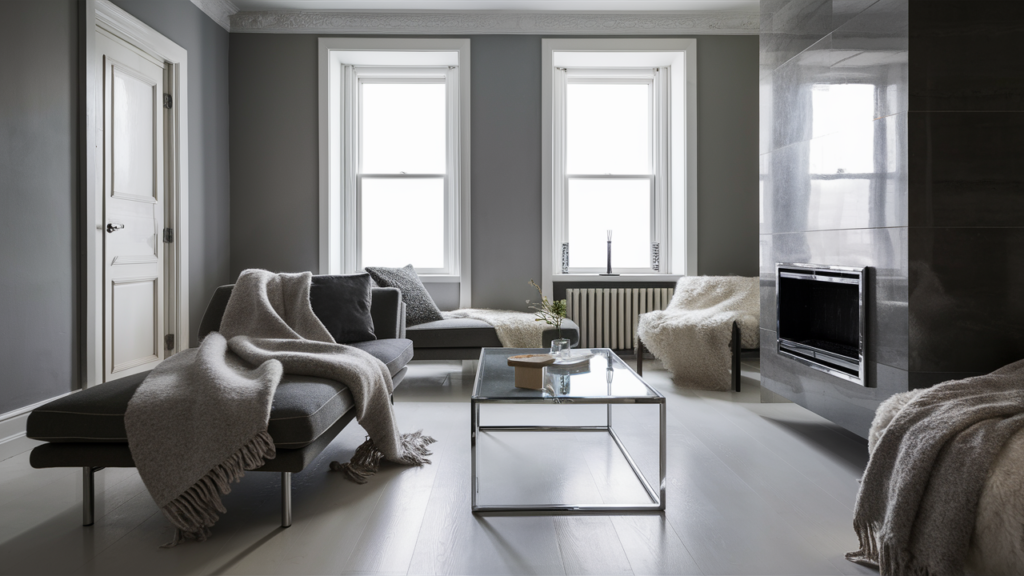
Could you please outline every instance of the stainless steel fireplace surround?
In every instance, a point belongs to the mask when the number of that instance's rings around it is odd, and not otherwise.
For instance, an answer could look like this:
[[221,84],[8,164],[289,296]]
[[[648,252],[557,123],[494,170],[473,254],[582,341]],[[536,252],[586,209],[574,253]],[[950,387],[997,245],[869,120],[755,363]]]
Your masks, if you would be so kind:
[[777,350],[779,354],[818,370],[863,386],[867,386],[865,366],[866,325],[865,318],[865,283],[867,268],[856,268],[809,264],[794,264],[778,263],[776,267],[776,296]]

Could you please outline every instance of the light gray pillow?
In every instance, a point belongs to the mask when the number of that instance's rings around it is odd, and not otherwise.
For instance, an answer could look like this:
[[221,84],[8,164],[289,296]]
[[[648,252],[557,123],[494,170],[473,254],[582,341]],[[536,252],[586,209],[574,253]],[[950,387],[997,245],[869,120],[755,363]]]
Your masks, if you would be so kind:
[[426,290],[411,264],[401,268],[367,267],[366,270],[379,287],[392,287],[397,288],[401,291],[402,299],[406,306],[406,320],[407,326],[411,326],[444,319],[440,311]]

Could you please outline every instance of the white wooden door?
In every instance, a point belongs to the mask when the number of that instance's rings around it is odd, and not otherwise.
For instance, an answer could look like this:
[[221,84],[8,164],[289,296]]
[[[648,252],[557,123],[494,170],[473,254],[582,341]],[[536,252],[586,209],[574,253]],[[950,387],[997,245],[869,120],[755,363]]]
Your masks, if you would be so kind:
[[96,31],[96,51],[102,67],[101,99],[102,163],[103,265],[103,332],[104,382],[151,369],[164,358],[164,245],[163,240],[165,191],[164,150],[163,66],[154,58],[101,30]]

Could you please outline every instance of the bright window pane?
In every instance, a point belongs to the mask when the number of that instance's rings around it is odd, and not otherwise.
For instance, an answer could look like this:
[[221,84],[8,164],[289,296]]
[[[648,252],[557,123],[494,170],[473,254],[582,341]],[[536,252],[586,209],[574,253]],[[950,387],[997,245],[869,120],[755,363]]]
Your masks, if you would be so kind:
[[361,118],[362,144],[361,152],[362,172],[370,174],[443,174],[446,170],[446,112],[444,84],[384,84],[362,83]]
[[649,84],[577,84],[569,83],[567,89],[566,109],[567,115],[567,174],[650,174],[650,161],[651,134],[649,109],[650,105]]
[[570,179],[568,189],[568,215],[570,268],[605,268],[607,257],[607,230],[613,230],[613,245],[612,262],[613,268],[649,268],[651,244],[650,219],[650,179],[616,179],[612,180],[582,179]]
[[361,203],[362,266],[401,267],[411,263],[418,269],[433,268],[444,268],[444,194],[442,178],[405,179],[387,178],[362,178]]

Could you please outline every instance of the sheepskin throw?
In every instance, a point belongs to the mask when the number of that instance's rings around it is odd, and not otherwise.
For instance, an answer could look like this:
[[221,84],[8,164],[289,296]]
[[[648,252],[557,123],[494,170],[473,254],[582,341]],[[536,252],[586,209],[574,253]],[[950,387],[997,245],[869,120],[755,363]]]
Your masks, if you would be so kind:
[[537,321],[536,315],[529,313],[499,310],[479,309],[461,309],[442,313],[445,318],[469,318],[482,321],[494,327],[498,338],[504,348],[543,348],[542,334],[549,326],[543,322]]
[[[878,568],[882,574],[937,575],[964,574],[982,498],[994,466],[999,467],[999,455],[1024,427],[1024,361],[1019,361],[985,376],[950,382],[894,399],[878,411],[869,438],[870,459],[860,486],[853,524],[860,541],[860,550],[846,554],[851,561]],[[1019,492],[1011,498],[1019,502]],[[983,509],[992,509],[989,501]]]
[[675,384],[693,388],[712,390],[730,390],[730,348],[733,321],[739,322],[743,349],[759,347],[759,278],[695,276],[679,278],[674,295],[666,310],[650,312],[640,316],[637,332],[638,337],[672,374]]
[[172,546],[183,539],[204,540],[224,508],[219,495],[230,492],[230,484],[277,455],[267,428],[272,400],[283,373],[334,379],[347,385],[355,402],[357,419],[369,434],[368,444],[360,448],[364,459],[340,466],[355,481],[363,481],[375,468],[379,455],[399,464],[428,464],[426,445],[434,440],[419,434],[401,435],[397,429],[389,398],[393,385],[385,364],[360,349],[334,343],[333,338],[312,311],[309,300],[311,273],[277,275],[262,270],[245,270],[232,291],[219,330],[208,335],[198,349],[190,349],[169,358],[150,373],[130,400],[125,418],[129,446],[140,475],[153,498],[176,529]]

